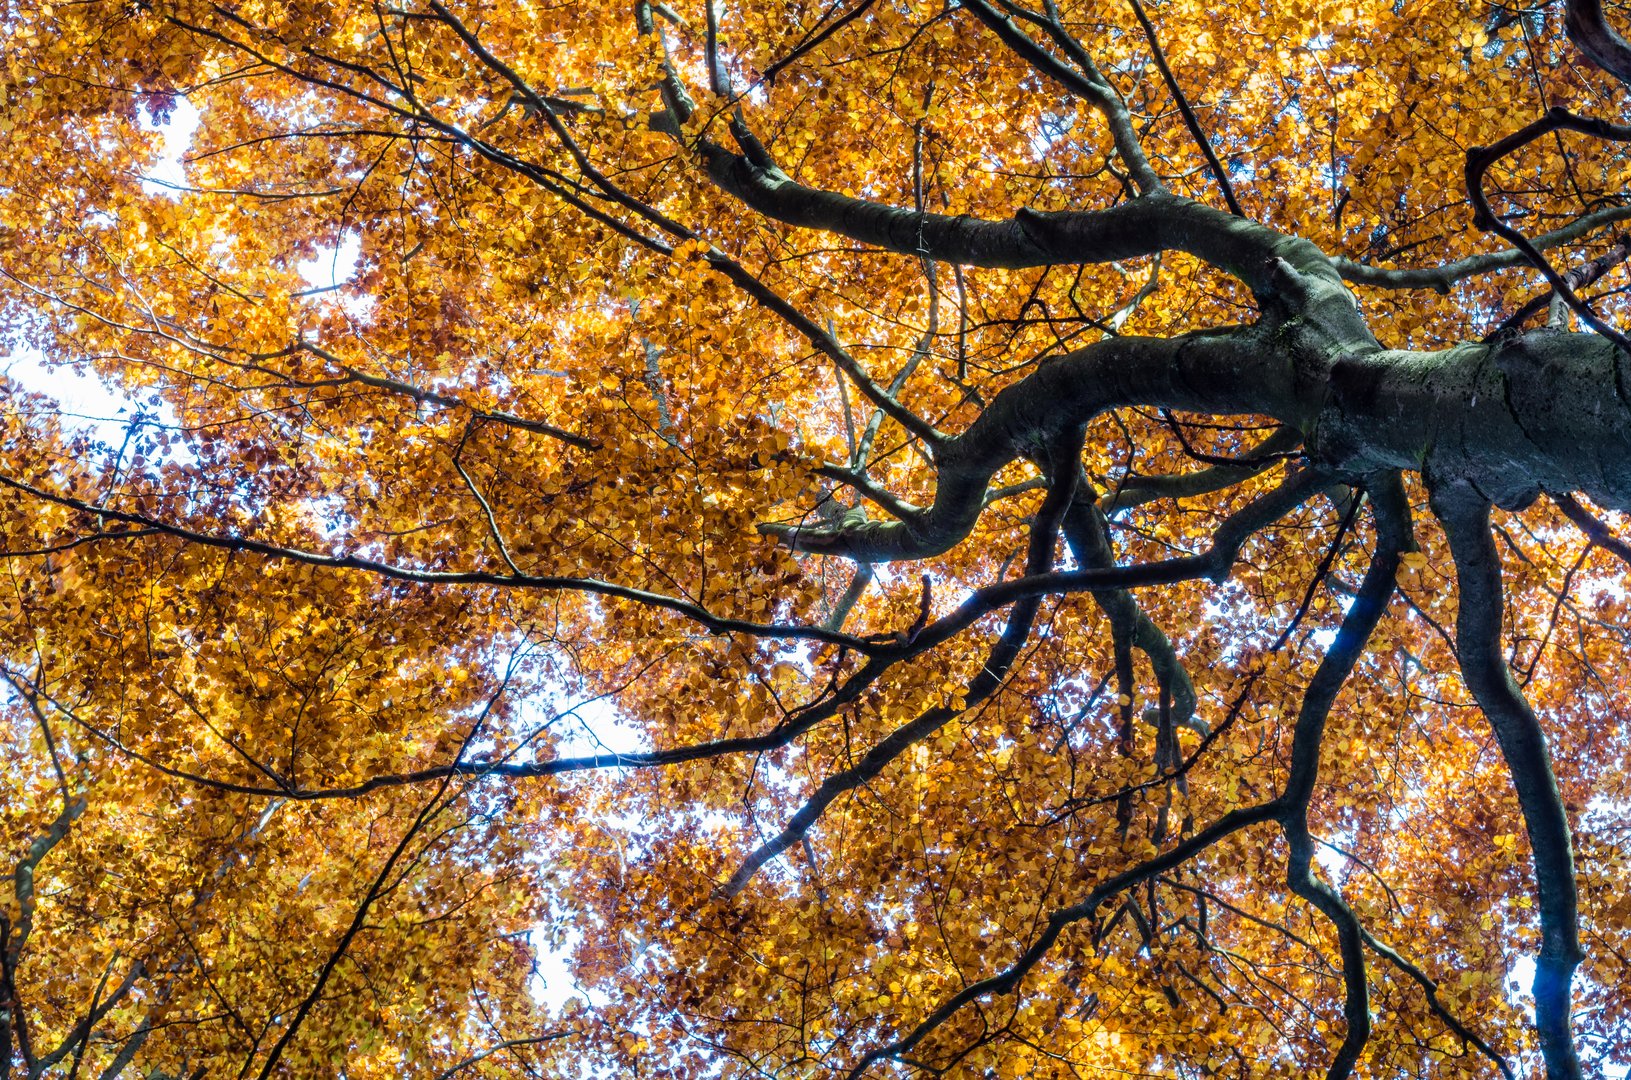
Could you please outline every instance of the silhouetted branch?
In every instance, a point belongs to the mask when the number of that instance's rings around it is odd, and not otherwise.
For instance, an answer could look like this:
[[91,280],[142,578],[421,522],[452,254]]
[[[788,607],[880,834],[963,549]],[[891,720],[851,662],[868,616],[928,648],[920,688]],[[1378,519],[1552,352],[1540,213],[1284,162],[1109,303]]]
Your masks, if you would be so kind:
[[1458,659],[1465,683],[1490,722],[1516,790],[1530,844],[1541,929],[1541,947],[1537,960],[1533,991],[1537,1032],[1550,1080],[1577,1080],[1583,1074],[1571,1030],[1572,974],[1583,956],[1579,942],[1577,890],[1569,824],[1540,724],[1511,677],[1502,648],[1503,592],[1501,562],[1490,530],[1490,505],[1481,495],[1464,485],[1440,482],[1431,489],[1433,511],[1444,528],[1456,566],[1460,597],[1457,618]]

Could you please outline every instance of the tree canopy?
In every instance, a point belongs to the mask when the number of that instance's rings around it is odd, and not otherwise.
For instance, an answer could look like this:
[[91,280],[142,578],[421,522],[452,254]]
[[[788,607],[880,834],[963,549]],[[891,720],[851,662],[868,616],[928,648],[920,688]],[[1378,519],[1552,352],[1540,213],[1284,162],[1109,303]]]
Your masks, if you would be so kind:
[[[0,385],[0,756],[0,1056],[13,1076],[178,1077],[1616,1076],[1631,1059],[1631,702],[1627,698],[1631,365],[1625,337],[1631,51],[1594,0],[1532,8],[1438,0],[1303,0],[1218,6],[1187,0],[488,1],[14,0],[0,8],[0,334],[21,360]],[[42,369],[104,383],[126,408],[94,424],[56,401]]]

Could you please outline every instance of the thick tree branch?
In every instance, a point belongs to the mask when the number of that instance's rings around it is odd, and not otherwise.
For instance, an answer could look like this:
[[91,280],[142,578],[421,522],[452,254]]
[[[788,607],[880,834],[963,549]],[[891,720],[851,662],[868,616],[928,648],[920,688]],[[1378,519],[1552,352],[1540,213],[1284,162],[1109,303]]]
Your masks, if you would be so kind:
[[1571,495],[1553,495],[1552,500],[1566,516],[1583,531],[1593,543],[1614,555],[1631,567],[1631,544],[1613,534],[1606,524],[1594,516]]
[[[1127,646],[1143,652],[1150,662],[1159,683],[1170,694],[1172,705],[1167,717],[1172,725],[1191,728],[1203,736],[1208,734],[1207,724],[1195,716],[1197,700],[1192,680],[1166,635],[1142,609],[1128,590],[1098,590],[1091,595],[1111,623],[1113,634]],[[1067,513],[1064,524],[1065,534],[1078,565],[1086,569],[1104,569],[1116,565],[1104,514],[1099,508],[1084,500],[1073,505]],[[1084,476],[1080,482],[1085,488],[1086,480]]]
[[936,462],[936,494],[931,508],[895,521],[833,526],[761,524],[760,532],[777,536],[794,549],[875,562],[933,557],[955,546],[973,528],[984,505],[985,493],[997,471],[1032,447],[1044,445],[1118,404],[1136,404],[1219,413],[1264,413],[1294,424],[1307,418],[1308,406],[1300,400],[1289,364],[1271,344],[1248,329],[1167,338],[1124,337],[1109,339],[1047,362],[1026,379],[1001,391],[966,431],[943,445]]
[[1511,676],[1502,648],[1503,594],[1501,561],[1490,529],[1490,503],[1465,484],[1442,482],[1431,486],[1432,508],[1444,528],[1455,564],[1460,595],[1457,619],[1458,660],[1465,683],[1490,722],[1514,783],[1531,848],[1541,928],[1541,943],[1533,986],[1537,1030],[1549,1080],[1579,1080],[1583,1073],[1571,1031],[1572,975],[1583,956],[1579,940],[1577,891],[1569,823],[1540,724]]
[[1303,441],[1302,433],[1290,426],[1282,426],[1232,464],[1219,463],[1194,472],[1165,475],[1133,476],[1100,498],[1098,507],[1107,515],[1163,498],[1180,499],[1207,494],[1227,488],[1267,471],[1296,451]]
[[1273,294],[1278,283],[1275,260],[1283,260],[1299,272],[1338,278],[1331,261],[1311,243],[1161,190],[1103,210],[1043,212],[1022,209],[1005,221],[919,212],[802,185],[777,168],[764,168],[718,145],[704,144],[700,149],[712,180],[722,189],[769,218],[794,226],[830,231],[885,250],[965,266],[1016,268],[1121,261],[1173,250],[1186,252],[1242,280],[1259,296]]
[[1631,44],[1609,25],[1601,0],[1569,0],[1565,5],[1565,27],[1570,40],[1600,66],[1624,83],[1631,84]]

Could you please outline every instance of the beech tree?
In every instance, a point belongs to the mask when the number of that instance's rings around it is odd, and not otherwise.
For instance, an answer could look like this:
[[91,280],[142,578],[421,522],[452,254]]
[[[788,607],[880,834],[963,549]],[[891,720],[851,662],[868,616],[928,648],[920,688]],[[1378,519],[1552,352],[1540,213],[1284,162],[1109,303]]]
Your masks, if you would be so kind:
[[[0,392],[0,676],[4,681],[0,1054],[12,1076],[1506,1076],[1621,1075],[1631,1043],[1631,738],[1623,519],[1631,507],[1631,342],[1623,335],[1631,51],[1594,0],[1533,8],[1439,0],[1303,0],[1220,9],[1186,0],[846,0],[500,3],[482,0],[23,0],[0,8],[0,310],[15,363]],[[51,372],[105,386],[125,410],[94,424],[54,400]]]

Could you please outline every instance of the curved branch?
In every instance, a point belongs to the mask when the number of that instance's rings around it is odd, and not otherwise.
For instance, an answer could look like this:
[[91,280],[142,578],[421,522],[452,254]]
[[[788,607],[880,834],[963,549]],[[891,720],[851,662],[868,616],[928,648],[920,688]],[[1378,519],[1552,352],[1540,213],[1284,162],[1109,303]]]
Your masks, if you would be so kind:
[[1601,0],[1568,0],[1565,6],[1565,26],[1569,39],[1595,62],[1623,83],[1631,83],[1631,45],[1608,24]]
[[1352,909],[1336,890],[1312,874],[1314,844],[1306,817],[1316,783],[1325,724],[1337,696],[1361,657],[1391,598],[1403,551],[1411,546],[1408,504],[1397,473],[1373,478],[1367,485],[1378,526],[1377,547],[1362,583],[1334,639],[1306,689],[1294,731],[1291,768],[1283,794],[1282,823],[1290,849],[1286,878],[1291,889],[1323,913],[1337,930],[1345,987],[1344,1015],[1347,1031],[1327,1073],[1328,1080],[1346,1080],[1369,1039],[1371,1023],[1361,927]]
[[1627,352],[1631,352],[1631,340],[1604,322],[1576,292],[1568,280],[1553,267],[1534,243],[1491,209],[1483,187],[1486,172],[1495,162],[1543,136],[1559,130],[1569,130],[1616,142],[1631,141],[1631,126],[1614,124],[1598,119],[1580,116],[1560,107],[1553,107],[1542,117],[1488,147],[1472,147],[1467,152],[1465,169],[1467,190],[1474,209],[1474,227],[1494,232],[1513,244],[1547,281],[1555,294],[1589,326]]
[[1099,509],[1107,515],[1162,498],[1181,499],[1207,494],[1232,486],[1268,470],[1299,448],[1303,442],[1303,434],[1292,426],[1282,426],[1232,464],[1217,464],[1189,473],[1133,477],[1098,500]]
[[699,149],[713,183],[761,214],[788,225],[833,232],[887,251],[961,265],[1013,269],[1065,264],[1108,263],[1174,250],[1184,251],[1242,280],[1258,295],[1274,292],[1274,260],[1283,259],[1304,273],[1322,272],[1336,279],[1331,260],[1309,242],[1165,191],[1155,191],[1103,210],[1043,212],[1022,208],[1009,220],[994,220],[920,212],[811,187],[797,182],[779,168],[762,166],[717,144],[705,143]]
[[[800,810],[795,813],[782,832],[753,851],[721,890],[726,898],[740,894],[760,867],[805,837],[832,801],[878,776],[884,768],[906,750],[997,691],[1030,635],[1041,600],[1040,593],[1022,598],[1015,606],[1004,629],[960,703],[931,708],[878,743],[852,767],[828,777]],[[1071,506],[1079,485],[1082,434],[1079,429],[1069,438],[1060,440],[1046,462],[1053,481],[1031,531],[1027,561],[1027,576],[1045,575],[1052,566],[1061,522]]]
[[1045,21],[1045,29],[1053,39],[1063,45],[1081,70],[1073,70],[1042,48],[1007,16],[982,0],[963,0],[962,6],[996,34],[1000,40],[1041,74],[1055,81],[1090,104],[1103,115],[1110,128],[1117,151],[1124,160],[1139,191],[1145,193],[1159,191],[1164,188],[1142,149],[1125,103],[1087,54],[1060,24],[1056,16]]
[[964,433],[946,442],[937,458],[935,499],[927,510],[892,521],[830,526],[760,524],[759,532],[781,538],[790,548],[872,562],[930,558],[951,549],[972,530],[983,508],[986,492],[997,471],[1035,446],[1044,445],[1119,404],[1136,404],[1213,413],[1264,413],[1291,425],[1306,419],[1309,405],[1300,400],[1288,359],[1253,329],[1241,329],[1168,338],[1124,337],[1108,339],[1050,361],[1022,381],[1001,391]]
[[1409,529],[1408,506],[1398,474],[1372,478],[1366,485],[1378,526],[1377,551],[1337,633],[1305,691],[1294,731],[1289,774],[1281,798],[1290,810],[1298,812],[1309,803],[1316,783],[1325,723],[1338,694],[1364,650],[1391,597],[1401,553],[1413,547]]
[[1572,974],[1583,956],[1579,940],[1577,893],[1569,823],[1540,724],[1512,677],[1502,650],[1503,591],[1501,562],[1490,527],[1490,503],[1467,485],[1442,482],[1431,487],[1431,506],[1445,530],[1455,564],[1460,594],[1457,621],[1458,657],[1463,679],[1490,722],[1513,780],[1531,848],[1542,940],[1533,986],[1536,1026],[1549,1080],[1579,1080],[1583,1073],[1571,1032]]

